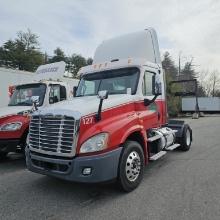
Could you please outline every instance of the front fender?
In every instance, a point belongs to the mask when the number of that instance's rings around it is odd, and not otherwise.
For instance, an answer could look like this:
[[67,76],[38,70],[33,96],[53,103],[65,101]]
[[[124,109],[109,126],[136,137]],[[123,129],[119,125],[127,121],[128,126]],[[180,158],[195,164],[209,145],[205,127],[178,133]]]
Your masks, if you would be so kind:
[[19,130],[13,131],[0,131],[0,139],[19,139],[23,136],[24,132],[28,129],[29,123],[30,120],[28,116],[16,115],[11,115],[11,116],[1,119],[1,125],[9,123],[18,122],[22,122],[22,126]]
[[[83,120],[81,120],[80,130],[79,134],[78,143],[76,151],[77,154],[79,154],[80,148],[83,142],[84,142],[89,138],[99,133],[103,132],[107,132],[109,135],[108,148],[104,151],[109,151],[114,149],[121,145],[121,144],[125,142],[125,141],[129,135],[136,131],[140,131],[144,138],[145,140],[146,138],[146,134],[144,137],[144,130],[143,126],[140,121],[138,116],[135,112],[131,113],[131,112],[128,113],[124,112],[126,113],[115,115],[111,115],[111,117],[102,117],[102,120],[98,122],[95,122],[95,120],[96,119],[90,120],[94,122],[89,125],[83,124]],[[94,114],[93,116],[89,116],[95,118]]]
[[132,133],[136,132],[140,132],[144,140],[148,139],[146,137],[146,135],[144,131],[144,127],[140,125],[135,125],[131,127],[124,133],[124,134],[121,139],[120,143],[123,144]]

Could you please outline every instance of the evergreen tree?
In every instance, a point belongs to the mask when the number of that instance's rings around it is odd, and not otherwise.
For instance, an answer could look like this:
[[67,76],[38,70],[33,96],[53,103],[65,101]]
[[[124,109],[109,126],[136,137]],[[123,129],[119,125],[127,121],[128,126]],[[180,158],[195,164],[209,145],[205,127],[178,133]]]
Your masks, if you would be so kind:
[[54,57],[53,55],[51,59],[49,59],[50,64],[51,63],[63,61],[66,61],[67,59],[63,50],[59,47],[57,47],[54,51]]
[[39,51],[39,47],[38,36],[30,31],[30,29],[29,28],[27,32],[25,32],[19,31],[15,40],[9,40],[3,44],[4,45],[0,47],[0,66],[2,66],[14,68],[21,70],[31,71],[35,71],[37,67],[43,63],[44,62],[44,58],[43,54]]

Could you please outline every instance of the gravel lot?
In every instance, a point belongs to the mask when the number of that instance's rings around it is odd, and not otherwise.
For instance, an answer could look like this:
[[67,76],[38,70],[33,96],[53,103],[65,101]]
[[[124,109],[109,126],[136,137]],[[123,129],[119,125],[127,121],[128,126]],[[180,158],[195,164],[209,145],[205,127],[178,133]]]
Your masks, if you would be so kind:
[[128,194],[121,192],[113,185],[86,185],[67,182],[29,172],[25,167],[24,159],[18,155],[11,155],[6,161],[0,161],[0,220],[15,219],[40,219],[58,220],[61,219],[125,219],[178,220],[183,219],[187,220],[191,219],[220,220],[220,116],[211,116],[198,119],[198,120],[187,119],[193,130],[194,141],[191,150],[187,152],[174,151],[158,161],[151,163],[145,170],[145,174],[141,185],[134,191]]

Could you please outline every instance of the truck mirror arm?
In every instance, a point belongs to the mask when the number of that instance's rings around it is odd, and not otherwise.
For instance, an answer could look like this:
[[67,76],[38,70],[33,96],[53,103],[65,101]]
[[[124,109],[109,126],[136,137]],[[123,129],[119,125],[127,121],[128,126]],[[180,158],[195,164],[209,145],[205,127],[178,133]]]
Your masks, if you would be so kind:
[[103,103],[103,99],[100,99],[100,101],[98,111],[96,115],[95,116],[96,121],[100,121],[101,119],[101,112]]
[[144,99],[144,104],[145,106],[149,106],[151,104],[155,101],[159,94],[158,94],[153,97],[154,98],[150,100],[148,99]]
[[79,87],[75,86],[73,88],[73,97],[76,97],[77,88]]
[[31,100],[33,105],[33,110],[36,111],[38,110],[39,98],[39,96],[32,96]]
[[38,109],[36,101],[34,103],[33,101],[33,106],[35,111],[39,110]]
[[95,116],[96,121],[100,121],[101,119],[101,114],[103,102],[103,100],[108,98],[108,91],[106,90],[102,90],[104,91],[99,91],[98,93],[98,97],[100,100],[98,111],[96,115]]

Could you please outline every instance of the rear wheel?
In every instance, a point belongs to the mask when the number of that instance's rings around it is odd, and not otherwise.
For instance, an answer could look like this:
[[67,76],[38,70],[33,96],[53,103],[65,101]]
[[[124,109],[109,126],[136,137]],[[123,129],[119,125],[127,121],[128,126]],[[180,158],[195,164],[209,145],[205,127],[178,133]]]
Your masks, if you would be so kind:
[[180,150],[184,151],[188,151],[190,148],[192,141],[192,132],[189,126],[186,124],[185,126],[184,124],[183,133],[183,134],[181,138],[180,139]]
[[138,143],[134,141],[127,141],[124,146],[120,161],[118,176],[118,182],[120,186],[124,191],[129,192],[133,190],[139,185],[141,181],[143,176],[144,162],[144,156],[142,148],[139,143]]

